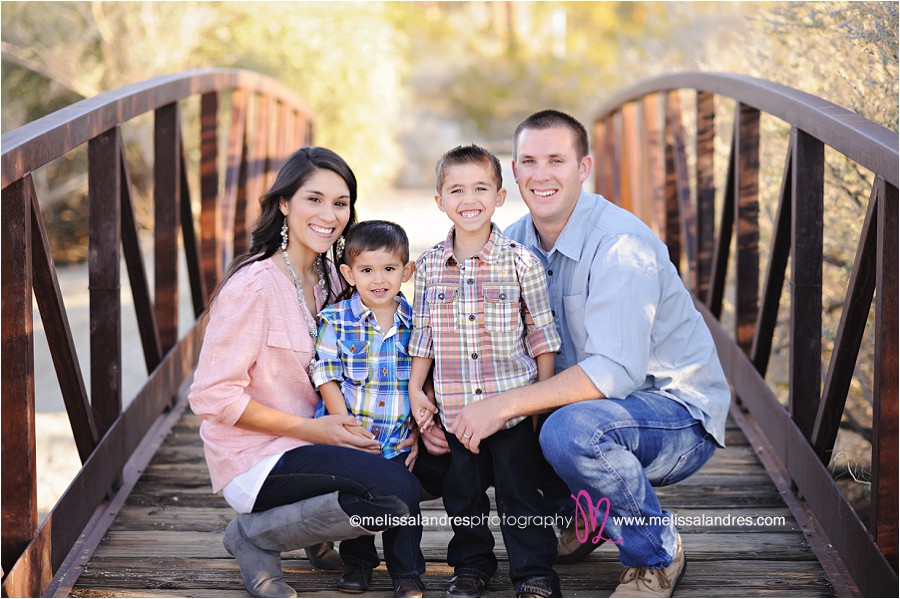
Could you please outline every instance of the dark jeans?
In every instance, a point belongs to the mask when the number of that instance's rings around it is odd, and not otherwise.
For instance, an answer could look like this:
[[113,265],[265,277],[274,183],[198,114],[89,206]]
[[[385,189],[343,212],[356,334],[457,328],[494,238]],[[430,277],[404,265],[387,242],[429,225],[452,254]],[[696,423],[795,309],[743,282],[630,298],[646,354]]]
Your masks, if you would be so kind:
[[518,592],[535,589],[560,597],[558,576],[552,566],[556,553],[556,537],[551,526],[541,526],[531,521],[522,526],[518,524],[542,516],[542,499],[538,491],[538,472],[535,466],[539,458],[538,442],[529,417],[513,428],[499,431],[481,442],[479,455],[469,452],[453,435],[447,434],[451,455],[451,464],[444,490],[444,504],[453,524],[454,536],[448,547],[448,562],[457,574],[472,575],[488,579],[497,571],[497,559],[493,552],[494,540],[487,521],[490,511],[490,503],[485,491],[493,479],[497,508],[501,518],[501,530],[508,554],[510,577]]
[[422,501],[443,497],[447,473],[450,467],[450,454],[434,455],[430,454],[422,441],[420,439],[418,456],[415,464],[413,473],[420,483],[422,488]]
[[[337,491],[339,503],[348,516],[393,518],[407,516],[418,517],[421,488],[417,478],[403,466],[404,455],[389,461],[380,456],[348,448],[324,445],[311,445],[297,448],[285,453],[272,470],[261,488],[254,506],[254,512]],[[390,574],[393,578],[410,578],[425,573],[425,562],[420,547],[422,527],[405,525],[383,530],[384,557]],[[365,537],[340,542],[341,555],[345,562],[376,567],[379,562],[371,537]]]

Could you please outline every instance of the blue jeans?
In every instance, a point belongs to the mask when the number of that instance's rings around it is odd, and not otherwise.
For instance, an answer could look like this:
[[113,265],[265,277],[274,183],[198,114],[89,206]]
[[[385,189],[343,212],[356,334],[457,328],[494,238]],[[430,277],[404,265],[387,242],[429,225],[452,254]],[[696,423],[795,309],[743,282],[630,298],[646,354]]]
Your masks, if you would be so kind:
[[[591,400],[568,405],[551,414],[542,427],[540,441],[545,457],[576,497],[584,490],[588,497],[581,494],[580,524],[584,525],[584,515],[593,510],[596,516],[596,527],[589,535],[594,539],[606,513],[606,497],[610,514],[603,529],[603,537],[618,542],[619,556],[623,566],[661,568],[669,566],[675,556],[677,533],[669,512],[662,509],[653,488],[679,482],[699,470],[716,450],[716,443],[699,422],[682,406],[666,396],[652,392],[637,392],[622,400]],[[616,522],[619,517],[643,518],[643,522]]]
[[[451,517],[471,518],[471,523],[452,521],[454,535],[448,547],[447,560],[456,574],[474,576],[487,580],[497,571],[497,559],[493,552],[494,539],[486,521],[490,514],[490,502],[485,492],[493,480],[498,513],[506,519],[501,521],[501,530],[508,555],[510,577],[518,592],[536,592],[545,596],[561,596],[558,576],[552,565],[556,555],[556,538],[551,526],[540,526],[527,520],[542,515],[542,504],[538,489],[538,473],[535,466],[539,458],[539,448],[530,417],[513,428],[499,431],[481,442],[479,455],[471,453],[451,434],[446,435],[450,448],[451,462],[444,488],[444,506]],[[517,521],[528,525],[518,526]]]
[[[421,488],[418,480],[403,464],[406,454],[398,456],[393,460],[349,448],[325,445],[309,445],[296,448],[285,453],[273,468],[259,492],[253,511],[257,512],[339,490],[338,500],[342,509],[350,516],[371,517],[418,517]],[[386,529],[382,534],[386,564],[391,578],[411,578],[425,573],[425,560],[420,548],[422,532],[422,526],[405,525]],[[342,559],[349,564],[378,567],[379,561],[372,536],[340,541],[339,549]]]

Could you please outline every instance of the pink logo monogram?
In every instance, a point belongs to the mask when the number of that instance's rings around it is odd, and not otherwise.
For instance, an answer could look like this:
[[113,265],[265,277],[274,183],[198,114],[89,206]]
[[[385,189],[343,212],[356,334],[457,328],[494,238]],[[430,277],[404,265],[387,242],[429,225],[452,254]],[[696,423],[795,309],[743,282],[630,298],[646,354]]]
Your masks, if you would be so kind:
[[[590,533],[596,531],[596,535],[591,539],[591,543],[596,545],[602,541],[606,541],[619,545],[623,540],[614,540],[602,536],[605,525],[609,517],[610,507],[610,500],[606,497],[602,497],[595,505],[587,491],[582,489],[577,496],[570,495],[575,502],[575,529],[576,537],[581,543],[585,543],[590,538]],[[600,509],[605,502],[605,511],[598,530],[597,520]],[[583,497],[587,503],[587,509],[580,503]],[[583,534],[579,529],[579,522],[583,522],[582,527]]]

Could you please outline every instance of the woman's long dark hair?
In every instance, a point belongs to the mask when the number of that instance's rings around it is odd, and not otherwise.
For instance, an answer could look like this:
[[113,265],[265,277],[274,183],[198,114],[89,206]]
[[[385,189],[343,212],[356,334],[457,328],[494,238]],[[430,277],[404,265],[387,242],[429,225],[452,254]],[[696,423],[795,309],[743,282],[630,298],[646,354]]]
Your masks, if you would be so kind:
[[[269,258],[281,247],[281,230],[285,217],[279,209],[279,203],[282,198],[290,200],[301,186],[318,170],[329,170],[341,177],[348,186],[350,199],[350,217],[338,240],[331,248],[330,257],[335,265],[339,264],[338,246],[343,245],[343,238],[348,228],[356,222],[355,204],[357,197],[357,184],[355,176],[345,161],[331,150],[321,147],[303,147],[291,155],[280,170],[270,189],[260,198],[261,210],[260,215],[252,232],[250,248],[244,253],[235,257],[210,299],[210,306],[222,287],[232,275],[248,264]],[[325,304],[333,303],[341,289],[334,290],[330,274],[326,272],[325,281]],[[319,256],[324,259],[328,253]]]

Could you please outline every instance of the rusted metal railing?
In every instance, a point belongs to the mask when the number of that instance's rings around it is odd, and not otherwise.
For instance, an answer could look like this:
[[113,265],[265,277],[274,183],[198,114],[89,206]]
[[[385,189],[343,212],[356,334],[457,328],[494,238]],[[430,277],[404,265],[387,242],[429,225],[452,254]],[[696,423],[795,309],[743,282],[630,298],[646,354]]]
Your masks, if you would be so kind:
[[[187,264],[195,319],[200,316],[228,258],[246,245],[248,223],[252,223],[266,182],[290,151],[312,140],[312,116],[292,93],[275,80],[249,71],[213,69],[160,77],[92,97],[6,134],[2,139],[2,530],[3,591],[5,596],[40,596],[96,511],[114,494],[127,461],[153,424],[171,407],[178,388],[196,364],[202,331],[198,325],[178,341],[178,280],[179,236]],[[90,328],[90,393],[85,386],[31,174],[71,150],[87,145],[88,161]],[[32,296],[37,302],[83,467],[40,528],[37,516],[34,361],[32,325]],[[154,288],[152,297],[140,250],[132,189],[120,126],[146,113],[154,114],[153,200],[154,206]],[[147,369],[150,374],[142,390],[123,412],[122,405],[120,258],[126,262]],[[188,169],[182,137],[183,103],[200,97],[199,231],[195,230]],[[220,169],[220,133],[228,122],[227,145]]]
[[[737,75],[687,72],[647,80],[617,95],[600,110],[594,125],[595,180],[597,191],[643,218],[665,239],[675,266],[687,265],[684,277],[712,331],[727,374],[738,401],[732,412],[737,420],[762,432],[766,464],[779,471],[805,502],[864,596],[892,596],[897,592],[898,492],[898,134],[826,101],[779,84]],[[822,378],[824,173],[826,145],[874,176],[871,192],[829,364]],[[831,456],[874,296],[875,352],[863,358],[874,364],[871,498],[871,522],[866,527],[841,494],[826,467]],[[790,127],[789,141],[768,261],[760,290],[760,114],[775,116]],[[784,408],[765,381],[788,262],[790,259],[789,398]],[[735,103],[728,170],[717,224],[714,177],[716,101],[723,97]],[[729,334],[720,321],[730,262],[734,284],[734,330]],[[692,114],[682,111],[681,96],[695,90]],[[689,155],[685,121],[693,124],[693,153]],[[689,173],[689,157],[694,158],[693,187]]]

